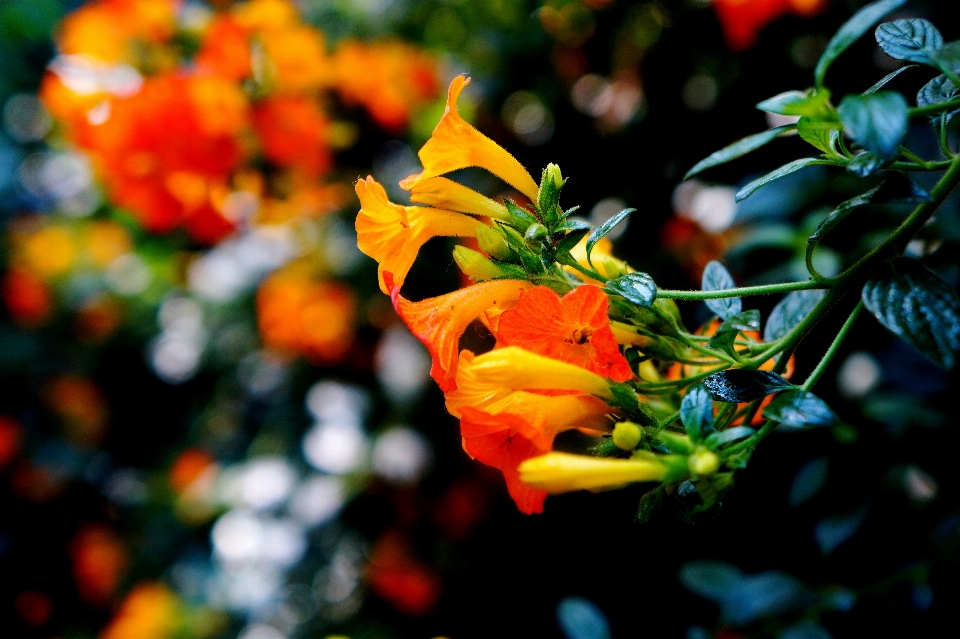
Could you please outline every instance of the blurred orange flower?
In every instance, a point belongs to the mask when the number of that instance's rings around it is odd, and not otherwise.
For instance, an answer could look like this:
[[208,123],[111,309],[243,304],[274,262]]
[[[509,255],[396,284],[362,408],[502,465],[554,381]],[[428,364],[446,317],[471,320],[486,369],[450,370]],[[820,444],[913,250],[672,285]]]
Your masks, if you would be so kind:
[[107,605],[116,591],[127,565],[127,553],[118,535],[107,527],[97,524],[89,524],[79,530],[70,543],[70,555],[78,593],[83,600],[95,605]]
[[712,4],[723,29],[724,36],[730,49],[734,51],[741,51],[750,47],[755,43],[760,31],[769,23],[786,14],[792,13],[804,16],[814,15],[826,6],[828,0],[713,0]]
[[175,595],[163,585],[154,583],[144,583],[133,588],[122,603],[114,618],[101,633],[100,639],[167,639],[173,636],[177,626],[179,600]]

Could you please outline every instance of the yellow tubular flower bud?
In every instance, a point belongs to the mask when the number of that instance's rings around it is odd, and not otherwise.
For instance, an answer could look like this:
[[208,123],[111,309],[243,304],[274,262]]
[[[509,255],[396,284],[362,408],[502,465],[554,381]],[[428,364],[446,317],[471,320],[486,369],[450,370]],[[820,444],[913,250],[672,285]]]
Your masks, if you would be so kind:
[[695,452],[688,457],[688,466],[692,474],[700,476],[713,474],[719,469],[720,461],[719,457],[713,452],[703,448],[699,448]]
[[560,169],[558,165],[553,163],[549,163],[546,168],[546,173],[550,178],[556,188],[562,187],[563,182],[563,178]]
[[477,228],[476,238],[479,246],[482,251],[494,258],[503,260],[509,258],[511,254],[510,246],[500,231],[490,227],[483,226]]
[[475,357],[471,363],[472,373],[490,383],[517,390],[574,390],[607,399],[613,398],[609,382],[601,376],[574,365],[535,354],[518,347],[513,346],[496,349]]
[[508,222],[512,219],[505,206],[465,186],[444,177],[435,177],[416,183],[411,190],[410,197],[413,202],[421,203],[440,209],[445,209],[483,216]]
[[560,493],[583,489],[596,490],[615,488],[634,482],[659,481],[667,475],[670,466],[654,459],[623,459],[601,458],[563,453],[552,452],[545,455],[529,459],[521,463],[518,468],[521,480],[528,485],[553,493]]
[[475,280],[490,280],[504,277],[506,275],[503,269],[482,254],[476,251],[463,246],[457,245],[453,251],[453,258],[457,265],[464,274]]

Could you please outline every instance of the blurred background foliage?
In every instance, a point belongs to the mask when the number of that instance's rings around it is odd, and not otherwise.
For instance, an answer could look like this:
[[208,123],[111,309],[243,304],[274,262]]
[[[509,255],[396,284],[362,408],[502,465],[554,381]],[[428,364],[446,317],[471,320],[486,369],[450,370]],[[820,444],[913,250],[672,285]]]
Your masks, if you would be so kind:
[[[855,194],[848,176],[811,167],[734,204],[736,186],[794,157],[800,141],[788,139],[687,183],[680,178],[697,160],[738,138],[774,124],[752,106],[766,97],[811,83],[812,68],[833,31],[862,3],[842,0],[746,0],[621,2],[616,0],[333,0],[218,2],[3,0],[0,4],[0,221],[3,227],[0,357],[0,626],[9,637],[140,639],[184,637],[484,637],[769,636],[790,637],[930,635],[951,622],[960,546],[952,376],[864,319],[818,390],[845,422],[829,432],[783,433],[765,444],[719,512],[691,520],[677,494],[648,526],[633,521],[642,488],[550,498],[543,516],[517,514],[498,477],[465,456],[438,392],[427,382],[428,359],[377,290],[374,265],[355,250],[352,182],[370,172],[387,187],[418,169],[416,153],[443,109],[443,88],[457,72],[473,76],[463,112],[535,172],[554,161],[570,179],[563,201],[598,223],[630,205],[639,211],[615,239],[617,254],[667,288],[695,287],[704,264],[720,258],[743,285],[800,277],[806,238],[829,207]],[[822,274],[834,271],[905,211],[880,208],[839,230],[820,254]],[[830,70],[833,91],[862,90],[897,65],[865,37]],[[955,286],[959,273],[944,259],[960,240],[956,200],[937,215],[934,232],[910,248]],[[436,240],[422,253],[405,294],[417,298],[453,289],[448,242]],[[801,380],[838,328],[839,319],[826,321],[796,358]],[[944,3],[916,1],[900,14],[928,17],[954,40]],[[889,85],[911,98],[923,81],[907,71]],[[710,318],[702,303],[681,307],[691,327]],[[504,186],[468,172],[463,178],[492,194]],[[220,84],[191,85],[206,73]],[[776,300],[760,299],[764,315]]]

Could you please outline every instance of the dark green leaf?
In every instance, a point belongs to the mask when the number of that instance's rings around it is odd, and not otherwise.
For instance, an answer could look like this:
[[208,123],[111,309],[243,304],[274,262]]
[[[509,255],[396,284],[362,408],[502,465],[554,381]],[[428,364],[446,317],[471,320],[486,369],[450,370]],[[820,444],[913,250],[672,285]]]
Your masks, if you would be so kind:
[[828,90],[823,89],[815,92],[788,91],[769,98],[757,104],[756,108],[762,111],[785,115],[797,115],[815,118],[828,112],[827,103],[831,94]]
[[748,197],[761,187],[769,183],[799,170],[809,165],[816,164],[820,162],[817,158],[800,158],[789,163],[751,182],[742,188],[735,196],[735,201],[739,202]]
[[[718,291],[736,288],[736,283],[725,267],[719,261],[710,261],[705,268],[702,275],[701,289],[705,291]],[[708,308],[715,314],[724,319],[740,313],[742,309],[742,300],[738,297],[726,297],[722,298],[703,300]]]
[[798,623],[783,630],[778,634],[777,639],[832,639],[832,635],[824,627],[812,620],[806,620]]
[[647,523],[653,519],[659,509],[662,502],[663,492],[663,485],[658,487],[644,494],[640,502],[637,515],[637,521],[641,523]]
[[610,629],[608,620],[601,610],[588,599],[577,596],[570,596],[562,598],[557,607],[557,622],[566,639],[610,639]]
[[882,91],[867,95],[847,95],[837,108],[841,121],[849,134],[866,150],[883,159],[891,159],[899,153],[899,145],[907,131],[909,115],[907,102],[900,93],[888,91]]
[[585,228],[570,230],[557,244],[556,247],[557,252],[562,253],[569,253],[589,232],[591,227],[589,225]]
[[606,285],[607,289],[621,296],[634,303],[647,308],[654,302],[657,292],[657,287],[652,277],[645,273],[630,273],[614,280],[608,281]]
[[913,18],[884,23],[878,26],[875,32],[875,38],[881,49],[889,56],[895,59],[937,66],[936,60],[937,53],[944,43],[943,37],[937,28],[927,20]]
[[755,331],[760,329],[760,315],[759,311],[755,309],[751,309],[737,314],[730,317],[719,326],[714,334],[711,338],[708,344],[711,348],[721,348],[728,352],[733,351],[735,339],[741,331]]
[[828,463],[826,457],[819,457],[809,461],[800,468],[794,478],[789,491],[788,502],[791,507],[796,507],[808,501],[819,492],[826,480]]
[[857,208],[870,203],[871,199],[880,189],[882,184],[866,192],[843,202],[827,215],[820,223],[815,231],[807,240],[806,254],[808,260],[821,240],[844,219]]
[[846,169],[862,178],[867,177],[884,167],[888,162],[872,153],[864,152],[858,155],[846,165]]
[[777,374],[768,371],[741,369],[731,369],[713,374],[704,379],[702,383],[715,401],[734,403],[740,403],[749,402],[783,390],[796,388]]
[[903,66],[889,73],[880,80],[862,93],[866,95],[871,94],[876,92],[900,74],[905,71],[912,68],[917,68],[918,65],[911,64]]
[[[917,105],[923,107],[939,104],[953,99],[960,95],[960,91],[947,76],[941,74],[937,76],[924,85],[919,91],[917,95]],[[960,107],[947,112],[947,122],[960,112]],[[932,118],[937,118],[939,114],[932,114]]]
[[687,179],[705,170],[725,163],[742,156],[767,144],[784,132],[796,128],[792,123],[763,131],[744,138],[724,148],[713,153],[696,164],[683,177]]
[[736,426],[713,434],[706,438],[705,445],[711,449],[715,449],[727,443],[747,438],[757,433],[753,428],[742,426]]
[[867,309],[889,330],[899,336],[945,369],[950,369],[955,365],[957,352],[960,348],[960,303],[953,289],[944,281],[917,261],[909,258],[897,258],[880,268],[865,284],[862,293],[862,298]]
[[839,155],[836,147],[842,127],[838,120],[816,120],[802,116],[797,124],[797,132],[801,138],[819,150],[829,155],[835,156]]
[[525,232],[528,227],[540,221],[530,212],[517,205],[511,199],[505,199],[505,204],[511,217],[511,224],[522,232]]
[[562,232],[585,230],[589,230],[593,227],[586,220],[575,218],[567,218],[557,229],[557,231]]
[[631,214],[637,210],[633,208],[629,208],[623,210],[609,219],[591,233],[586,244],[586,252],[589,263],[592,251],[597,242],[604,237]]
[[765,342],[775,341],[786,335],[803,320],[824,297],[825,291],[817,289],[812,290],[794,291],[783,298],[772,310],[765,325],[763,337]]
[[830,65],[854,42],[858,39],[887,14],[905,4],[906,0],[880,0],[864,7],[852,16],[837,32],[831,39],[818,62],[815,71],[815,79],[817,87],[822,87],[825,75]]
[[694,442],[699,442],[713,431],[714,416],[713,411],[713,403],[709,394],[703,386],[698,384],[689,389],[681,402],[680,413],[680,418],[687,433]]
[[821,426],[830,426],[839,422],[836,416],[826,403],[812,393],[800,390],[783,393],[775,398],[763,412],[763,416],[767,419],[778,422],[783,426],[794,428],[805,428]]
[[851,513],[829,517],[818,522],[814,528],[814,536],[823,556],[830,555],[834,550],[853,536],[863,523],[867,513],[866,508],[864,507]]

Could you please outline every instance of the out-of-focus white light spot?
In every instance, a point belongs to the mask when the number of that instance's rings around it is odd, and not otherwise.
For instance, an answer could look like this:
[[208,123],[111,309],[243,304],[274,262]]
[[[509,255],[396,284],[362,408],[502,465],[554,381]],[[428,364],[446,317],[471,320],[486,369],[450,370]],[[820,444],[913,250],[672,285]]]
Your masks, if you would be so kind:
[[400,484],[411,484],[417,482],[425,473],[432,461],[432,451],[429,443],[425,437],[415,430],[405,427],[393,427],[380,434],[375,441],[372,451],[372,465],[374,473],[383,479]]
[[706,186],[701,182],[695,179],[690,179],[679,184],[673,191],[671,201],[673,210],[678,216],[689,218],[689,213],[691,205],[696,194]]
[[308,391],[305,400],[306,406],[310,413],[319,421],[330,421],[359,424],[363,422],[371,407],[371,401],[367,392],[360,387],[327,380],[315,383]]
[[142,86],[143,78],[133,66],[126,64],[110,65],[79,55],[60,55],[49,65],[49,69],[59,78],[64,85],[72,91],[84,95],[106,92],[121,97],[128,97],[136,93]]
[[363,256],[357,245],[357,238],[355,230],[352,226],[345,223],[340,218],[329,217],[324,228],[324,240],[323,244],[326,261],[334,273],[339,274],[349,273],[359,264]]
[[136,254],[126,254],[118,257],[109,264],[105,272],[106,281],[112,290],[124,296],[134,296],[143,292],[149,285],[152,279],[151,271],[144,261]]
[[196,340],[182,338],[165,334],[162,334],[149,345],[149,357],[151,365],[158,377],[170,384],[177,384],[182,383],[192,378],[198,370],[202,351],[202,344],[198,344]]
[[249,286],[249,279],[241,266],[233,256],[214,249],[192,262],[188,269],[187,277],[190,289],[198,295],[211,301],[226,302],[233,299]]
[[163,302],[158,311],[158,324],[165,332],[173,336],[188,338],[201,334],[203,330],[203,311],[199,303],[194,300],[183,297],[172,297]]
[[315,425],[305,434],[302,444],[303,453],[306,461],[318,470],[333,474],[343,474],[358,468],[364,461],[367,453],[368,443],[361,429],[357,424],[341,422],[323,422]]
[[710,186],[698,189],[694,194],[689,204],[686,216],[697,223],[704,229],[710,232],[721,232],[729,227],[733,220],[736,212],[735,189],[724,186]]
[[244,629],[242,633],[238,637],[238,639],[288,639],[286,635],[275,628],[271,626],[263,624],[253,624]]
[[577,80],[571,88],[571,101],[576,108],[585,114],[597,117],[608,111],[613,105],[615,94],[612,84],[600,75],[594,74],[586,74]]
[[225,566],[226,570],[219,575],[221,583],[215,585],[219,591],[212,592],[210,599],[218,604],[237,610],[253,612],[271,609],[275,606],[279,590],[282,586],[282,574],[280,570],[268,564],[242,564],[238,566]]
[[856,351],[848,356],[842,364],[837,374],[837,383],[839,391],[848,398],[859,398],[865,396],[877,386],[881,380],[881,369],[873,356],[865,351]]
[[355,593],[359,585],[361,574],[360,567],[364,556],[363,549],[357,542],[350,540],[345,540],[340,542],[329,564],[316,573],[313,584],[313,591],[316,599],[331,604],[337,604],[349,600]]
[[245,191],[233,191],[224,200],[221,208],[221,212],[225,218],[235,223],[239,223],[249,219],[255,214],[259,207],[259,199],[255,194]]
[[3,110],[3,121],[6,129],[11,138],[20,143],[39,141],[49,132],[53,121],[35,94],[20,93],[13,96],[7,100]]
[[147,486],[135,470],[130,468],[124,468],[113,473],[104,483],[103,490],[106,497],[115,503],[124,506],[138,505],[146,502],[149,496]]
[[78,218],[87,216],[93,213],[100,204],[101,200],[100,194],[95,185],[91,184],[79,192],[59,199],[56,204],[58,212],[70,217]]
[[689,78],[683,87],[681,96],[684,104],[693,111],[702,112],[710,110],[716,102],[718,95],[718,88],[716,80],[711,75],[699,74]]
[[262,523],[253,513],[240,510],[230,510],[219,518],[210,531],[215,554],[224,561],[231,562],[247,562],[255,560],[259,557],[264,540],[264,529]]
[[265,397],[277,390],[286,382],[289,376],[289,369],[288,362],[270,351],[261,350],[247,354],[240,362],[237,369],[237,375],[244,388],[254,397]]
[[610,107],[603,115],[604,124],[607,128],[615,130],[621,128],[634,118],[643,105],[643,93],[638,85],[629,82],[617,81],[612,84],[614,98]]
[[96,126],[102,125],[108,121],[112,113],[112,107],[111,102],[107,100],[104,100],[87,111],[87,119],[90,124]]
[[264,558],[278,567],[289,567],[297,563],[304,556],[307,546],[306,538],[302,528],[291,521],[283,519],[274,519],[263,522],[263,548]]
[[389,398],[398,403],[408,402],[420,394],[428,380],[431,359],[425,348],[404,327],[396,326],[384,331],[375,354],[375,369],[377,377]]
[[[593,206],[590,212],[589,219],[590,223],[596,227],[601,225],[619,213],[628,206],[625,202],[618,198],[612,197],[603,199]],[[622,236],[626,229],[628,220],[623,220],[605,236],[610,239],[614,240]]]
[[800,116],[779,114],[767,112],[766,115],[767,126],[771,128],[795,123],[799,120]]
[[93,180],[93,173],[88,159],[83,155],[76,153],[54,153],[46,154],[40,168],[39,178],[41,187],[44,193],[56,199],[61,199],[73,197],[90,188]]
[[265,457],[253,459],[249,461],[242,472],[241,491],[243,502],[252,509],[267,509],[278,505],[288,498],[293,489],[296,482],[296,474],[290,463],[280,457]]
[[552,137],[554,130],[554,123],[552,114],[542,102],[534,93],[526,91],[517,91],[509,96],[504,102],[501,113],[504,122],[517,136],[523,142],[530,145],[539,145],[545,143]]
[[212,301],[226,302],[253,288],[265,275],[293,259],[298,253],[297,242],[292,230],[284,226],[277,225],[268,227],[258,227],[246,233],[222,242],[190,265],[187,276],[191,290],[201,297]]
[[316,526],[331,520],[337,515],[347,499],[343,482],[340,478],[326,475],[316,475],[302,483],[293,495],[288,510],[289,514],[307,525]]
[[390,140],[382,145],[376,154],[373,161],[373,174],[377,181],[384,185],[393,201],[403,204],[409,204],[409,192],[396,186],[399,181],[412,174],[421,171],[422,167],[417,156],[408,144],[399,140]]
[[937,496],[938,490],[938,486],[933,477],[915,465],[911,465],[905,470],[903,478],[903,485],[909,497],[915,501],[923,503],[931,501]]
[[178,21],[181,27],[187,31],[199,32],[205,29],[213,17],[213,13],[210,8],[197,2],[190,1],[183,5],[178,14]]

